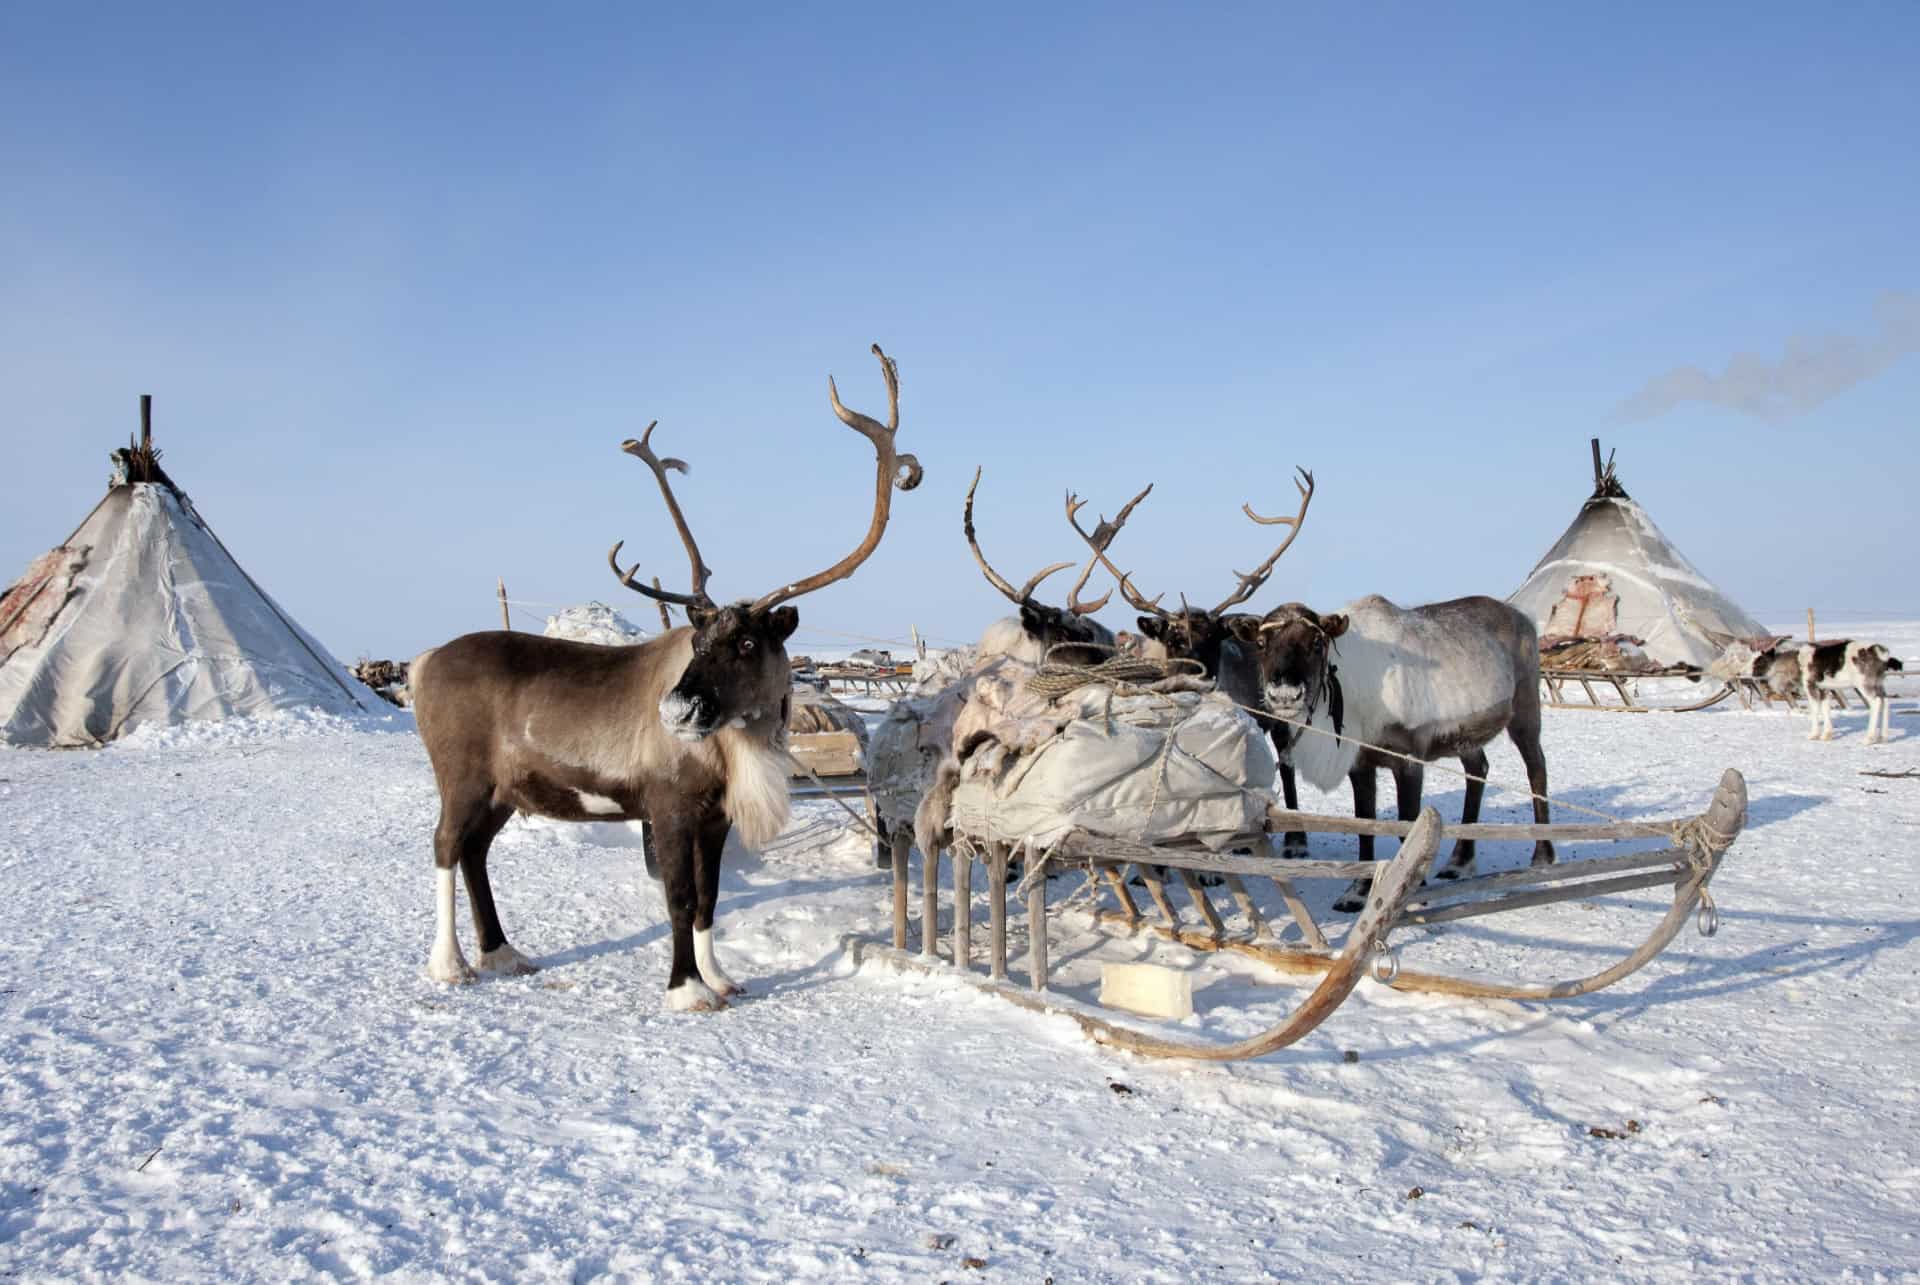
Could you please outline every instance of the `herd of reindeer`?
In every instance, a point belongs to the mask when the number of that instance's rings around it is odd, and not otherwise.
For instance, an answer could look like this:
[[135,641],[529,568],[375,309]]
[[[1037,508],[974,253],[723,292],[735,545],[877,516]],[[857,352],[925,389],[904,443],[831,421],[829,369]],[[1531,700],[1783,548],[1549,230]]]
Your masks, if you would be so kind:
[[[917,459],[894,448],[900,419],[896,364],[875,345],[889,401],[886,423],[845,407],[829,379],[831,409],[875,451],[875,496],[870,524],[858,547],[830,567],[750,600],[718,605],[705,590],[710,574],[669,480],[687,464],[652,452],[653,427],[621,446],[651,471],[691,564],[688,592],[669,592],[620,567],[618,543],[607,560],[626,588],[684,610],[688,624],[636,645],[611,647],[506,631],[467,634],[414,659],[408,681],[442,805],[434,835],[436,927],[427,974],[442,983],[537,970],[507,939],[487,878],[490,843],[516,810],[564,821],[646,821],[671,923],[672,955],[665,1000],[681,1012],[721,1009],[740,989],[715,958],[713,924],[724,842],[732,829],[754,849],[777,836],[788,818],[787,720],[791,672],[785,645],[800,621],[791,600],[852,575],[875,551],[888,525],[894,491],[911,491],[923,478]],[[1400,818],[1418,815],[1424,761],[1456,756],[1468,773],[1463,820],[1477,820],[1488,764],[1484,748],[1504,731],[1524,760],[1536,822],[1549,821],[1535,625],[1497,598],[1472,597],[1407,609],[1373,595],[1326,614],[1292,602],[1260,614],[1236,611],[1261,588],[1302,528],[1315,490],[1311,473],[1299,471],[1297,512],[1272,519],[1244,509],[1253,523],[1287,530],[1277,549],[1213,608],[1165,609],[1109,559],[1114,539],[1150,487],[1088,533],[1077,520],[1084,503],[1069,494],[1066,518],[1092,553],[1062,609],[1034,597],[1043,580],[1077,563],[1055,563],[1015,588],[982,555],[972,520],[977,471],[962,514],[967,542],[985,577],[1019,609],[985,633],[980,648],[1040,663],[1090,663],[1112,655],[1117,637],[1093,618],[1113,593],[1087,603],[1079,597],[1096,566],[1106,568],[1133,609],[1151,655],[1199,664],[1221,692],[1264,724],[1275,746],[1287,809],[1297,809],[1296,772],[1322,791],[1350,781],[1356,816],[1374,817],[1376,771],[1392,772]],[[1838,667],[1881,672],[1900,663],[1869,644],[1824,644],[1805,663],[1810,674],[1828,663],[1824,650],[1838,645]],[[455,932],[455,867],[463,878],[479,953],[470,965]],[[1473,843],[1461,840],[1438,877],[1451,878],[1472,868]],[[1355,885],[1335,908],[1358,910],[1365,885]],[[1533,864],[1553,862],[1552,844],[1538,841]],[[1305,834],[1287,834],[1285,847],[1304,849]],[[1362,836],[1360,857],[1372,860],[1373,837]]]

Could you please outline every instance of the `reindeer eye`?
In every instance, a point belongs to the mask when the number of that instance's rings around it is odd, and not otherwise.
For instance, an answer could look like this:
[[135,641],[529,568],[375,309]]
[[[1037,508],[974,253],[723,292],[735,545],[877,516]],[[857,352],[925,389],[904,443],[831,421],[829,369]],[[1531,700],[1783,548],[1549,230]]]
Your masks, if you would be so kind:
[[742,654],[749,653],[754,650],[755,644],[755,640],[751,637],[742,638],[739,644],[739,649]]

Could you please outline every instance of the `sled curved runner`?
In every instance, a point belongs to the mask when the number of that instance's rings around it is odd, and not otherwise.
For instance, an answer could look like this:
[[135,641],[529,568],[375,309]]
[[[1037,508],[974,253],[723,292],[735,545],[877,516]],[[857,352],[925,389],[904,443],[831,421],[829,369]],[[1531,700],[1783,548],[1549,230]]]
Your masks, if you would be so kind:
[[[1152,1032],[1115,1021],[1104,1010],[1047,991],[1046,879],[1029,877],[1030,986],[1022,989],[1006,980],[1005,898],[1009,845],[961,841],[953,865],[956,905],[970,905],[973,853],[983,856],[989,878],[990,950],[988,977],[972,972],[971,917],[954,916],[951,963],[940,958],[937,928],[938,854],[925,862],[920,955],[908,953],[907,841],[895,837],[893,946],[848,939],[856,962],[879,958],[894,967],[961,979],[1020,1006],[1070,1017],[1096,1042],[1152,1056],[1224,1061],[1260,1056],[1293,1043],[1313,1030],[1347,998],[1365,973],[1399,990],[1477,998],[1544,1000],[1589,994],[1634,973],[1663,950],[1697,910],[1711,933],[1709,883],[1745,823],[1747,794],[1743,776],[1729,768],[1704,813],[1683,820],[1590,824],[1445,826],[1430,807],[1414,822],[1352,819],[1270,810],[1266,834],[1248,837],[1248,845],[1270,853],[1272,835],[1291,830],[1400,836],[1402,848],[1392,861],[1373,863],[1297,860],[1142,846],[1075,832],[1050,852],[1048,861],[1086,871],[1122,908],[1093,914],[1097,926],[1154,933],[1197,950],[1230,950],[1292,974],[1321,974],[1316,985],[1287,1018],[1262,1034],[1232,1044]],[[1382,954],[1393,928],[1475,917],[1670,885],[1672,903],[1645,940],[1611,964],[1585,977],[1534,983],[1403,969]],[[1544,837],[1562,844],[1661,837],[1667,846],[1619,855],[1570,859],[1448,883],[1420,884],[1440,845],[1447,838],[1529,841]],[[1374,877],[1374,893],[1338,948],[1332,947],[1292,885],[1301,878],[1348,880],[1367,875]],[[1282,943],[1245,888],[1246,877],[1272,879],[1299,931],[1300,941]],[[1229,933],[1196,873],[1219,873],[1247,924],[1246,930]],[[1200,920],[1198,926],[1183,920],[1150,862],[1176,870]],[[1160,918],[1154,923],[1135,905],[1122,872],[1130,865],[1140,873]]]

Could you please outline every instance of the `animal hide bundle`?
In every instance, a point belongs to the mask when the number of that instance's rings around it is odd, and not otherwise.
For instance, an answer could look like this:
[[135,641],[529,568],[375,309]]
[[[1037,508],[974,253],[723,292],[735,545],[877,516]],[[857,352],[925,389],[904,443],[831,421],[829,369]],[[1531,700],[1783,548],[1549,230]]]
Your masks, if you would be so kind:
[[953,827],[977,837],[1046,844],[1073,829],[1146,843],[1194,840],[1223,849],[1234,836],[1262,829],[1277,767],[1267,738],[1254,722],[1206,684],[1181,676],[1125,695],[1095,684],[1052,700],[1029,689],[1034,668],[1011,656],[991,656],[964,679],[936,695],[897,702],[875,736],[870,777],[883,816],[898,817],[910,795],[916,800],[914,827],[923,852],[945,844]]

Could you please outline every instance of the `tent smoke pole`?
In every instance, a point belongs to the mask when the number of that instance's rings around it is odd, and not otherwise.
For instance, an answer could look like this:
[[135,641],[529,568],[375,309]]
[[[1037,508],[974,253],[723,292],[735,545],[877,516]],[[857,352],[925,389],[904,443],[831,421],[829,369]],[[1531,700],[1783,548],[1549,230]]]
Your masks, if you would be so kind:
[[1600,448],[1600,440],[1595,437],[1590,439],[1596,494],[1600,491],[1603,485],[1603,471]]
[[504,577],[497,577],[497,594],[502,615],[503,629],[512,631],[507,594],[504,584]]
[[1815,640],[1815,613],[1813,608],[1809,607],[1807,610],[1808,641],[1811,645]]
[[151,457],[151,409],[152,395],[143,393],[139,398],[140,404],[141,430],[141,453],[143,457]]

